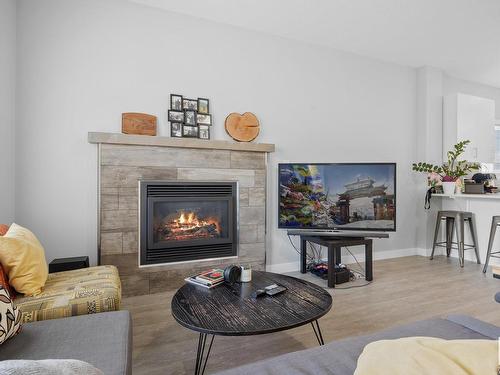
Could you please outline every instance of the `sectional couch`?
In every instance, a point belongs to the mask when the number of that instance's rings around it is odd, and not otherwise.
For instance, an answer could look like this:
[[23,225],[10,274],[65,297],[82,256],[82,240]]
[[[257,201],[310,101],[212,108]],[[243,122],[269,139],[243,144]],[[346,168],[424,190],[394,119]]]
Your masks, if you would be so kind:
[[94,366],[107,375],[132,375],[132,326],[129,311],[116,311],[58,319],[47,320],[24,324],[20,333],[3,344],[0,350],[0,361],[20,359],[25,360],[63,359],[75,359],[84,361]]
[[416,336],[424,336],[448,339],[486,339],[497,340],[500,336],[500,328],[468,316],[458,315],[453,315],[443,319],[433,319],[416,322],[365,336],[355,337],[331,342],[323,346],[282,355],[277,357],[231,369],[219,373],[216,375],[252,375],[256,374],[263,375],[279,374],[296,375],[316,375],[320,374],[343,375],[352,375],[356,368],[358,358],[367,344],[374,341]]

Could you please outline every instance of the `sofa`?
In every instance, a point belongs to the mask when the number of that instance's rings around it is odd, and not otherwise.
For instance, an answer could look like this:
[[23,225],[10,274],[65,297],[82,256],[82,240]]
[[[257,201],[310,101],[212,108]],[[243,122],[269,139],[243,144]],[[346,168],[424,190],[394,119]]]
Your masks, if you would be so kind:
[[88,315],[40,321],[24,324],[21,332],[1,345],[0,352],[0,361],[7,360],[75,359],[87,362],[100,370],[107,375],[132,375],[132,325],[129,311],[115,311]]
[[13,301],[22,313],[22,319],[24,323],[82,315],[119,310],[121,301],[121,284],[117,268],[110,265],[106,265],[49,274],[41,295],[28,297],[20,295]]
[[264,375],[269,374],[306,375],[330,374],[335,375],[352,375],[356,368],[358,358],[367,344],[379,340],[418,336],[424,336],[448,339],[486,339],[497,340],[500,336],[500,328],[468,316],[460,315],[452,315],[444,319],[439,318],[420,321],[368,335],[349,338],[331,342],[323,346],[291,353],[217,373],[219,375],[234,375],[255,374]]
[[25,360],[74,359],[86,362],[108,375],[130,375],[132,371],[132,327],[130,313],[126,311],[119,311],[121,300],[121,284],[117,269],[113,266],[99,266],[49,274],[41,294],[34,296],[18,295],[13,301],[21,313],[23,325],[21,332],[1,345],[0,352],[0,361],[9,360]]

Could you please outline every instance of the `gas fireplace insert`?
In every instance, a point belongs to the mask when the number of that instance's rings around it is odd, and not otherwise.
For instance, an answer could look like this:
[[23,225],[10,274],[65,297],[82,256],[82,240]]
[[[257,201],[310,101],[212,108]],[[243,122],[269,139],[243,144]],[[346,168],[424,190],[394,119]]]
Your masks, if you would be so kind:
[[237,256],[238,230],[238,219],[237,182],[208,182],[156,181],[140,180],[140,187],[140,231],[139,235],[140,247],[140,266]]

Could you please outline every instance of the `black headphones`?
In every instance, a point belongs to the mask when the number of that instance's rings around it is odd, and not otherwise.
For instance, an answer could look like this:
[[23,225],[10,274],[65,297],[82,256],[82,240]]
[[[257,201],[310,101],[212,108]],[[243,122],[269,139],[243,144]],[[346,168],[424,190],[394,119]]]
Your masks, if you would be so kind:
[[234,283],[239,281],[240,280],[241,272],[241,267],[237,266],[233,264],[228,266],[224,269],[224,281],[230,284],[234,284]]

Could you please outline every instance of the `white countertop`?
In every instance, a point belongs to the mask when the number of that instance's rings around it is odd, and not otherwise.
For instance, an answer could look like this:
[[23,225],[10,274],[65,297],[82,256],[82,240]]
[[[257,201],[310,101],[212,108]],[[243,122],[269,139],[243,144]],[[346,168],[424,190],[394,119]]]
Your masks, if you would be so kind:
[[440,197],[454,199],[500,199],[500,193],[475,194],[467,194],[461,193],[463,194],[432,194],[432,197]]

